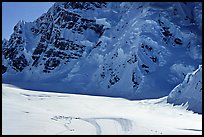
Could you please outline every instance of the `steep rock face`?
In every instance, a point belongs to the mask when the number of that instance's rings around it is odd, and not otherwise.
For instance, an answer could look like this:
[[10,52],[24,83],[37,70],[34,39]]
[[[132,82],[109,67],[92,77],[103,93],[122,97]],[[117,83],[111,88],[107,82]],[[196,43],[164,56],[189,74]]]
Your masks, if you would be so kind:
[[[103,3],[98,3],[98,5],[91,4],[89,5],[85,3],[63,3],[61,4],[55,4],[54,7],[49,10],[47,14],[45,14],[39,18],[36,22],[36,27],[32,28],[34,32],[38,31],[36,35],[42,34],[40,40],[37,46],[32,55],[33,62],[32,66],[36,67],[40,64],[40,65],[44,64],[43,72],[48,73],[52,70],[61,65],[66,63],[80,58],[86,49],[86,45],[84,45],[78,40],[85,40],[87,39],[82,37],[84,37],[84,32],[87,30],[93,31],[92,34],[95,39],[101,35],[105,29],[103,29],[103,25],[95,23],[97,21],[84,18],[77,14],[69,10],[69,8],[73,7],[73,9],[77,9],[86,8],[83,10],[88,10],[93,9],[97,10],[97,6],[99,8],[106,6],[101,4]],[[43,61],[39,60],[42,58]]]
[[188,73],[185,78],[183,82],[174,88],[170,93],[167,99],[167,102],[172,103],[176,105],[179,105],[187,103],[188,107],[189,110],[193,110],[193,111],[198,113],[202,113],[202,65],[200,65],[198,69],[195,71],[191,73]]
[[[19,22],[14,28],[14,32],[9,40],[2,41],[3,47],[2,56],[3,60],[2,65],[3,81],[19,80],[19,75],[22,81],[45,82],[61,82],[65,85],[72,85],[65,88],[71,90],[75,87],[83,87],[81,92],[99,95],[116,96],[126,97],[131,99],[152,98],[168,95],[170,90],[184,79],[188,72],[194,70],[196,65],[201,64],[202,56],[202,44],[201,33],[202,21],[201,3],[143,3],[137,2],[133,3],[123,2],[60,2],[54,4],[47,12],[33,22]],[[175,68],[180,65],[186,68],[184,73]]]
[[[48,12],[44,14],[35,21],[31,23],[28,23],[21,21],[14,27],[14,32],[11,37],[7,45],[10,46],[3,48],[3,57],[8,60],[9,63],[11,63],[13,69],[17,71],[22,71],[25,67],[30,66],[30,70],[36,67],[37,69],[41,68],[38,66],[45,65],[38,71],[42,71],[48,73],[59,65],[74,59],[81,57],[86,47],[86,46],[80,43],[80,40],[86,40],[85,34],[83,33],[87,30],[92,32],[93,42],[96,42],[98,38],[102,35],[105,29],[103,24],[97,24],[96,20],[83,18],[80,14],[76,14],[68,8],[87,10],[84,12],[88,12],[90,10],[95,10],[105,7],[105,3],[84,3],[82,2],[74,3],[56,3]],[[25,50],[28,53],[33,54],[27,58],[29,58],[30,63],[28,66],[28,61],[26,60],[21,52]],[[21,68],[17,68],[16,63],[20,63],[24,63]],[[22,54],[22,56],[18,57],[17,58],[17,54]]]
[[[2,54],[5,59],[9,60],[8,64],[5,64],[7,66],[11,66],[15,71],[20,72],[27,66],[29,65],[27,59],[26,59],[24,54],[25,50],[25,41],[23,37],[23,22],[19,21],[21,22],[16,23],[18,24],[14,27],[14,32],[11,36],[11,38],[7,41],[2,42],[3,45]],[[2,68],[3,66],[2,70],[5,70],[5,67],[3,64]],[[2,73],[5,73],[5,71],[2,71]],[[4,62],[2,63],[4,64]]]

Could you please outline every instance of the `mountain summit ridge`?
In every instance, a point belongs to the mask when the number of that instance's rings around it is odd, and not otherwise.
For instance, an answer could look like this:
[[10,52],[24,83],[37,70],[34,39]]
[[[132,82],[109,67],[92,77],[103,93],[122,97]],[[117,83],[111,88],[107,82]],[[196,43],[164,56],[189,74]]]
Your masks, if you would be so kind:
[[16,81],[47,83],[63,83],[67,92],[79,92],[75,90],[81,89],[80,93],[89,94],[124,97],[131,99],[158,98],[167,95],[177,85],[182,82],[187,74],[195,70],[202,61],[202,21],[202,3],[178,3],[130,2],[60,2],[54,4],[47,12],[32,22],[19,21],[14,27],[14,31],[9,40],[2,40],[2,72],[3,82],[18,82]]

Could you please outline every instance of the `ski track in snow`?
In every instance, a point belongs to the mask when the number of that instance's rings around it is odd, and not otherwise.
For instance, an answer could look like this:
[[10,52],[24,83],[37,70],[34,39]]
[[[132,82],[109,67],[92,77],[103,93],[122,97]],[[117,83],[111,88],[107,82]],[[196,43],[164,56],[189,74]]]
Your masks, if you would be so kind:
[[196,131],[203,131],[199,129],[194,129],[184,128],[179,128],[177,129],[183,130]]
[[[131,102],[120,99],[115,99],[96,97],[67,94],[51,93],[46,93],[29,91],[16,88],[12,88],[3,84],[3,112],[3,116],[4,134],[12,133],[13,134],[25,133],[34,134],[44,134],[48,133],[57,135],[74,134],[72,135],[83,134],[93,134],[100,135],[113,134],[117,135],[134,134],[171,134],[169,133],[177,134],[201,134],[202,130],[199,125],[199,122],[194,122],[200,119],[196,115],[186,111],[178,107],[177,109],[165,103],[165,98],[150,100],[144,100]],[[172,125],[171,122],[167,124],[161,122],[161,127],[157,125],[151,126],[155,124],[155,118],[161,118],[160,120],[172,121],[174,116],[178,122],[185,122],[185,124],[180,124]],[[118,111],[117,115],[112,115],[111,110],[115,113],[117,112],[115,105],[118,105],[122,107]],[[145,118],[147,111],[152,118],[153,119]],[[130,113],[138,112],[138,115],[131,117]],[[172,113],[166,113],[166,109],[172,109]],[[188,120],[183,119],[184,116],[193,117]],[[168,129],[163,129],[165,125],[169,125]],[[39,126],[43,128],[37,128],[41,122],[45,123]],[[92,102],[99,104],[100,109],[96,105]],[[123,115],[123,111],[129,114],[127,115]],[[137,109],[137,111],[132,111],[132,109]],[[157,113],[157,109],[162,111]],[[14,120],[9,120],[11,116]],[[33,130],[29,131],[29,126]],[[52,108],[56,106],[56,110]],[[49,123],[49,127],[45,124]],[[105,105],[110,104],[109,107]],[[106,106],[106,110],[105,108],[101,106]],[[154,115],[161,115],[158,117]],[[22,121],[20,122],[13,122],[15,121]],[[125,107],[131,107],[128,109]],[[179,116],[182,119],[178,119]],[[37,126],[34,128],[31,126]],[[61,109],[57,108],[60,106]],[[36,130],[40,132],[35,132]]]
[[103,117],[99,118],[82,118],[72,117],[68,116],[70,117],[62,116],[55,116],[51,118],[51,119],[59,122],[63,124],[66,129],[66,130],[61,131],[55,134],[57,134],[58,135],[63,133],[67,131],[75,131],[73,130],[75,129],[71,128],[71,124],[73,121],[74,120],[81,120],[87,122],[96,128],[96,134],[98,135],[102,135],[102,131],[104,130],[101,126],[97,121],[98,120],[106,121],[107,120],[112,120],[113,122],[116,121],[121,127],[122,131],[127,132],[131,130],[132,128],[132,121],[128,119],[122,118],[107,118]]
[[99,124],[97,123],[95,119],[88,118],[86,119],[80,119],[83,120],[93,125],[96,129],[96,133],[97,135],[101,135],[101,128]]

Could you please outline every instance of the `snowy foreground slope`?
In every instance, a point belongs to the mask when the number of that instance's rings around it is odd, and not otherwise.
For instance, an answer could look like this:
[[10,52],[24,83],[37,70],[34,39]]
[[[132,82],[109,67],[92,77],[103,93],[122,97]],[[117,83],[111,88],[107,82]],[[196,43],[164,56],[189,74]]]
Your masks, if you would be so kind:
[[167,97],[156,99],[149,99],[137,101],[130,101],[122,98],[100,97],[84,95],[68,94],[61,93],[41,92],[31,91],[20,89],[11,85],[6,84],[2,84],[2,121],[2,134],[99,134],[162,134],[202,134],[202,115],[185,110],[185,106],[173,106],[167,103]]

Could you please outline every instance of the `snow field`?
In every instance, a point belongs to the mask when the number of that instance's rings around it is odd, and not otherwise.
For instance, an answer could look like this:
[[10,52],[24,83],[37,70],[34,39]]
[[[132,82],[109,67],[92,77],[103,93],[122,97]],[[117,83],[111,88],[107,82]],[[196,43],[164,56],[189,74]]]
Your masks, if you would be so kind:
[[191,111],[187,111],[184,106],[173,106],[167,103],[166,102],[167,97],[157,99],[134,101],[130,101],[125,99],[119,98],[104,97],[83,95],[69,94],[60,93],[40,92],[25,90],[6,84],[2,84],[2,94],[3,98],[2,111],[2,134],[56,134],[70,134],[77,135],[81,134],[98,135],[121,134],[139,135],[160,134],[202,134],[202,115],[200,115]]

